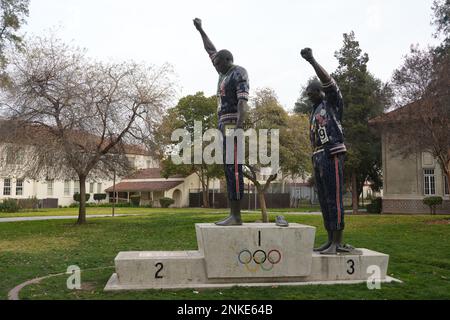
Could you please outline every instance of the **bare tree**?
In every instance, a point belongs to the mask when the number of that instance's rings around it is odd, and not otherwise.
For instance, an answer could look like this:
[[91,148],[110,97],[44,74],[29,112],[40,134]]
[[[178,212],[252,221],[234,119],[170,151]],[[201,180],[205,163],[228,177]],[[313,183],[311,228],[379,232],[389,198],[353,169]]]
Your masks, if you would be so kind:
[[434,63],[433,60],[432,48],[424,49],[420,49],[418,45],[414,46],[410,46],[410,53],[404,57],[404,61],[403,65],[394,71],[392,78],[391,87],[394,95],[391,108],[398,108],[419,100],[423,98],[433,76]]
[[[131,62],[117,63],[102,63],[88,59],[83,50],[69,46],[54,38],[38,38],[25,45],[23,51],[11,56],[11,83],[2,109],[6,109],[9,118],[20,121],[22,130],[16,130],[23,144],[31,146],[33,161],[27,161],[27,175],[35,177],[44,175],[54,177],[71,176],[76,175],[80,183],[80,193],[81,197],[78,224],[86,223],[85,195],[86,191],[86,178],[96,176],[109,176],[112,168],[128,170],[127,162],[124,157],[125,145],[136,143],[141,139],[145,139],[154,123],[159,121],[167,104],[173,96],[173,87],[170,78],[170,68],[166,65],[160,68],[148,67]],[[37,130],[40,134],[38,140],[33,132]]]
[[[428,151],[438,160],[442,170],[450,180],[450,52],[437,54],[432,50],[425,52],[415,51],[405,60],[405,64],[395,72],[393,84],[394,90],[399,94],[398,88],[403,88],[400,93],[403,100],[410,103],[372,121],[374,125],[389,130],[392,141],[395,146],[395,152],[406,157],[412,153]],[[425,64],[429,66],[424,69]]]

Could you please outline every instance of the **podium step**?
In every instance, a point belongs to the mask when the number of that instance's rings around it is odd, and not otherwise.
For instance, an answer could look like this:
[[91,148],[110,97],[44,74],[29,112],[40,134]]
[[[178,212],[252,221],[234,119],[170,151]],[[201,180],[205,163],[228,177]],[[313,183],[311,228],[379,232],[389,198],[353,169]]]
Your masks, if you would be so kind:
[[120,252],[115,259],[115,263],[118,283],[125,284],[131,286],[143,286],[155,288],[162,288],[175,285],[188,285],[206,282],[204,262],[204,256],[198,251],[177,251],[173,252],[163,251],[151,251],[147,252]]
[[319,253],[313,253],[312,261],[311,274],[304,280],[309,281],[329,281],[352,280],[366,280],[370,277],[376,277],[383,281],[386,278],[389,258],[389,255],[361,248],[362,255],[348,255],[344,254],[340,255],[322,255]]
[[287,227],[281,228],[272,223],[251,223],[230,227],[221,227],[210,224],[196,224],[196,231],[199,250],[205,257],[207,275],[209,279],[238,278],[263,278],[286,277],[298,277],[310,275],[315,232],[315,227],[292,223]]

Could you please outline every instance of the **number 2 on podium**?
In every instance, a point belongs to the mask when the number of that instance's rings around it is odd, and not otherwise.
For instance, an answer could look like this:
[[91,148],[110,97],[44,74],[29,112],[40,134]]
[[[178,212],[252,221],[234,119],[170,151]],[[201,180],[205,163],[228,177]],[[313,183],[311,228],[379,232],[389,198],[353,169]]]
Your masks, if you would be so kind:
[[155,274],[155,279],[161,279],[164,277],[160,275],[159,275],[161,271],[162,271],[164,266],[163,265],[162,263],[158,263],[154,266],[158,268]]

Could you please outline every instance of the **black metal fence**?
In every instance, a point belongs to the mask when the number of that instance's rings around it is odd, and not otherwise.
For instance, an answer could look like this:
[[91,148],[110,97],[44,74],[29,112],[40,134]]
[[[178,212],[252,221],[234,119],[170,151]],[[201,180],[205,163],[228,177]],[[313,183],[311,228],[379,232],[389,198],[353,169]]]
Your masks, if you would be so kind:
[[49,198],[45,199],[40,199],[39,202],[39,208],[58,208],[58,199],[56,198],[54,199]]
[[[286,208],[290,207],[290,193],[265,193],[265,199],[267,208]],[[209,192],[209,203],[211,208],[228,208],[228,195],[225,193],[215,193]],[[242,210],[251,210],[260,209],[260,203],[258,194],[250,193],[251,194],[245,193],[242,203]],[[189,207],[203,207],[203,196],[201,192],[191,192],[189,195]]]

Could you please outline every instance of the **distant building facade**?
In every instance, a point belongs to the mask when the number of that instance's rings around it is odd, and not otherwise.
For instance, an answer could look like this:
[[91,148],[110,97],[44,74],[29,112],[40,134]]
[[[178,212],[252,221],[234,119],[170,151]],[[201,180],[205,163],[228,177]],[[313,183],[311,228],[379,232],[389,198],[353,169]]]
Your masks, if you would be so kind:
[[[0,201],[7,198],[20,199],[24,199],[35,198],[39,200],[54,200],[48,203],[57,203],[58,206],[68,206],[76,202],[73,199],[74,194],[79,193],[80,189],[79,181],[75,180],[57,180],[53,179],[43,180],[35,180],[24,177],[19,170],[13,170],[14,174],[8,174],[8,172],[2,172],[0,175]],[[136,148],[130,148],[127,153],[127,157],[133,167],[138,170],[143,169],[154,168],[159,166],[159,162],[155,160],[144,151]],[[105,189],[113,185],[113,180],[86,180],[86,193],[91,195],[88,203],[95,203],[94,194],[99,193],[105,193]],[[0,148],[0,158],[6,159],[8,156],[2,156],[2,151],[9,149],[2,146]]]
[[395,152],[396,146],[393,139],[393,135],[386,123],[390,121],[395,121],[399,116],[401,112],[407,112],[407,108],[415,106],[412,104],[370,120],[370,125],[380,127],[382,142],[383,184],[383,192],[382,213],[415,213],[420,214],[429,213],[429,207],[423,204],[424,197],[439,196],[443,198],[443,204],[437,207],[437,213],[450,214],[450,198],[447,178],[436,159],[429,152],[423,151],[418,151],[405,157],[399,155]]

